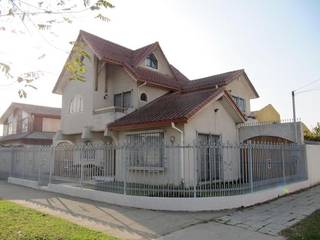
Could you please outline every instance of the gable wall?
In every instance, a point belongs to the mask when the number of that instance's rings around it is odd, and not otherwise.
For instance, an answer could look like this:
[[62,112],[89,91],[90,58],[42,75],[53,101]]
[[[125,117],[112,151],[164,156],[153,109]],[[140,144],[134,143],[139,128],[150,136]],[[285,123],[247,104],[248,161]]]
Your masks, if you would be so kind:
[[172,76],[172,74],[168,65],[167,66],[167,61],[166,63],[165,58],[159,49],[156,49],[153,53],[157,59],[158,61],[158,68],[157,70],[150,68],[146,66],[145,65],[145,59],[144,59],[137,65],[143,67],[144,67],[151,70],[161,72],[159,73],[166,74]]
[[[238,131],[235,122],[226,110],[219,101],[210,103],[197,113],[186,123],[184,128],[185,130],[185,144],[194,144],[197,137],[197,133],[202,133],[206,134],[219,135],[221,136],[221,142],[225,143],[229,142],[235,144],[239,142]],[[220,109],[215,113],[214,110],[216,109]]]
[[[61,129],[63,132],[68,134],[73,133],[80,133],[83,127],[89,125],[92,120],[93,104],[93,95],[91,94],[93,90],[93,78],[94,74],[93,61],[93,55],[91,51],[87,47],[86,51],[90,54],[92,61],[91,61],[86,58],[84,62],[88,70],[84,74],[86,81],[83,82],[75,80],[71,81],[68,80],[63,90],[62,98],[61,121]],[[83,112],[70,114],[69,111],[70,103],[74,96],[81,95],[83,99]],[[66,72],[64,77],[68,77]]]
[[249,115],[251,111],[250,103],[250,99],[254,98],[252,91],[250,87],[246,81],[244,77],[241,76],[240,78],[232,82],[226,86],[226,90],[228,90],[230,95],[232,95],[240,97],[245,99],[246,105],[246,114]]

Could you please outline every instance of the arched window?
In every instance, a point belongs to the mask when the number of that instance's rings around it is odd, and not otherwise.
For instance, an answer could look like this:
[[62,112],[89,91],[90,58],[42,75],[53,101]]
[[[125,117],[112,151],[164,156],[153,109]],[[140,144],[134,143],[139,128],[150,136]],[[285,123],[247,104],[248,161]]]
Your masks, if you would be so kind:
[[146,93],[142,93],[140,96],[140,100],[146,102],[147,102],[147,97]]
[[146,59],[145,64],[146,66],[156,69],[158,69],[158,61],[154,54],[151,53]]
[[70,113],[83,112],[83,98],[79,95],[75,95],[77,96],[74,96],[70,103],[69,111]]

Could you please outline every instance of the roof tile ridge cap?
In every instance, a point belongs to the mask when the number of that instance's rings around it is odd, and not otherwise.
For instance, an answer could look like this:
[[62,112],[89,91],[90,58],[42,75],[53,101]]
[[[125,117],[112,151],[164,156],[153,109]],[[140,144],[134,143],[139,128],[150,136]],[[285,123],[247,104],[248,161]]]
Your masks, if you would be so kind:
[[114,42],[106,39],[97,35],[87,32],[83,30],[80,30],[80,34],[83,33],[86,35],[90,35],[96,38],[98,38],[104,41],[109,43],[110,44],[114,45],[118,47],[123,48],[127,50],[133,51],[133,50],[120,44]]
[[244,72],[244,69],[239,69],[231,71],[230,71],[216,74],[203,77],[189,80],[192,82],[193,81],[202,80],[208,78],[219,76],[226,74],[235,74],[233,73],[241,74],[239,73]]
[[[140,62],[147,52],[149,52],[155,48],[156,47],[160,45],[156,43],[158,42],[153,42],[155,43],[152,43],[143,47],[139,48],[141,49],[145,48],[143,52],[140,55],[142,56],[137,56],[137,60],[136,58],[134,62],[133,60],[133,65],[136,66],[138,66],[136,65]],[[134,52],[140,49],[137,49],[132,51],[133,52],[133,56],[134,56]]]

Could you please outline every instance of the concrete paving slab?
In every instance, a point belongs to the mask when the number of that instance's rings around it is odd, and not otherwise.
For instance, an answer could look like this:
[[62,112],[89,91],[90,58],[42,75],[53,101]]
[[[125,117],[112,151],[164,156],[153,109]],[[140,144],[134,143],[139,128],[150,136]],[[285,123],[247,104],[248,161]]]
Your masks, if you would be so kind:
[[213,222],[205,224],[199,224],[173,233],[162,237],[158,238],[158,240],[236,240],[278,240],[283,240],[285,238],[266,235],[256,232],[250,231],[245,229]]

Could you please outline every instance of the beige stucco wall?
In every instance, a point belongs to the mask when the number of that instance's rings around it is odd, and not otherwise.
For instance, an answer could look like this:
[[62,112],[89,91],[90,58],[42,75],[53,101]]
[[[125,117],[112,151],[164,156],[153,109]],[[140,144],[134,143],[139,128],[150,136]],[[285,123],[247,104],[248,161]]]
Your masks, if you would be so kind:
[[[131,112],[145,104],[146,103],[140,101],[140,94],[143,92],[147,94],[149,102],[166,93],[166,90],[156,88],[148,86],[144,86],[138,87],[136,80],[131,77],[121,66],[113,65],[108,65],[107,70],[105,66],[100,66],[101,70],[98,79],[98,88],[95,92],[95,63],[94,56],[89,48],[85,50],[91,55],[91,60],[85,59],[85,64],[87,69],[84,75],[86,80],[85,82],[75,81],[67,81],[67,82],[63,90],[62,103],[62,116],[61,129],[64,134],[77,134],[81,133],[83,128],[88,126],[91,127],[92,131],[104,131],[107,124]],[[126,113],[116,113],[112,110],[96,113],[95,110],[108,107],[113,107],[113,102],[114,94],[120,93],[132,90],[132,107]],[[83,112],[77,113],[69,113],[69,106],[72,99],[75,95],[80,95],[83,99]],[[106,96],[105,89],[105,78],[106,70],[108,75],[107,84],[108,91]],[[67,78],[67,72],[63,77]]]
[[[165,149],[165,168],[157,172],[142,171],[128,170],[126,174],[124,171],[124,160],[126,157],[123,152],[117,155],[116,164],[116,176],[119,180],[126,176],[128,181],[140,183],[165,184],[179,184],[183,180],[184,183],[191,186],[198,181],[199,177],[198,170],[199,165],[197,156],[198,152],[196,147],[183,147],[183,154],[180,147],[169,148],[171,144],[170,140],[173,136],[175,140],[174,145],[180,145],[181,141],[181,134],[169,126],[158,130],[164,132],[165,141],[168,146]],[[176,124],[179,129],[183,130],[184,146],[192,145],[196,144],[197,133],[220,135],[223,143],[235,144],[239,143],[238,131],[234,121],[219,101],[210,103],[201,110],[185,124]],[[224,148],[221,178],[225,180],[231,180],[238,179],[240,171],[239,172],[240,155],[237,149]],[[121,132],[117,136],[118,144],[125,144],[126,135],[131,132]],[[219,109],[217,113],[214,112],[214,109]],[[183,155],[183,161],[181,158]]]
[[170,69],[166,61],[164,56],[160,50],[160,49],[157,48],[153,53],[157,59],[158,61],[158,69],[148,68],[150,67],[145,66],[145,59],[144,59],[137,65],[139,66],[147,68],[151,70],[161,72],[159,73],[166,74],[172,76],[171,70]]
[[[62,100],[61,121],[61,129],[64,134],[74,134],[81,133],[82,129],[86,126],[90,126],[92,121],[93,103],[93,95],[88,93],[92,92],[93,88],[93,82],[92,80],[94,75],[93,66],[93,61],[85,58],[84,63],[87,69],[84,75],[86,81],[82,82],[74,80],[70,81],[68,80],[63,90]],[[80,95],[83,99],[83,112],[73,113],[69,113],[69,107],[71,101],[75,95]],[[88,47],[86,50],[90,55],[93,60],[93,55]],[[68,73],[66,72],[63,77],[67,78]]]
[[248,83],[242,75],[241,77],[227,85],[225,89],[229,91],[229,94],[240,97],[245,99],[246,109],[246,114],[249,115],[251,111],[250,103],[250,99],[256,98],[255,97]]
[[42,126],[42,131],[47,132],[55,132],[59,130],[60,130],[60,119],[44,118],[43,117]]
[[[196,143],[197,135],[199,133],[205,134],[220,135],[221,137],[221,142],[224,144],[239,144],[238,130],[234,121],[223,106],[221,105],[220,100],[216,102],[211,102],[201,110],[190,120],[185,125],[185,145],[191,144],[191,145]],[[222,158],[223,164],[223,169],[222,178],[225,180],[231,180],[239,178],[239,164],[240,160],[239,158],[240,154],[235,149],[231,149],[225,148]],[[214,111],[215,109],[220,109],[215,113]],[[190,163],[192,169],[194,163]]]
[[[138,107],[140,107],[150,102],[167,93],[168,93],[168,90],[161,89],[153,87],[147,86],[146,87],[145,85],[140,87],[136,90],[138,91],[137,96],[137,100]],[[147,96],[147,102],[140,101],[140,97],[142,93],[145,93]]]

